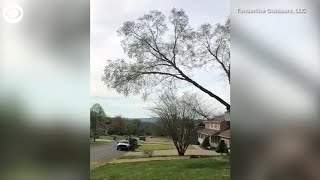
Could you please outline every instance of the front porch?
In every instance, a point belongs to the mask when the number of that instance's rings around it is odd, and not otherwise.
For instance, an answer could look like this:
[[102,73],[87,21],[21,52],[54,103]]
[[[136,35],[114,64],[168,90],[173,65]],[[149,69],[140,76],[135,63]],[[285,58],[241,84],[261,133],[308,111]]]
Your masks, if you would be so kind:
[[217,146],[220,140],[220,137],[216,135],[220,132],[219,131],[211,129],[203,129],[198,131],[198,141],[201,145],[206,137],[210,138],[209,139],[209,142],[210,146],[215,147]]

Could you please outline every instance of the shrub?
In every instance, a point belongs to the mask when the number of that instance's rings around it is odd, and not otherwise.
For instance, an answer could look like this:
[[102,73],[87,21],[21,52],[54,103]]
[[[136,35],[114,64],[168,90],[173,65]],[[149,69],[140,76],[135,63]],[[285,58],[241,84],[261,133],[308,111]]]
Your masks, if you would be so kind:
[[224,153],[228,153],[228,149],[226,144],[225,144],[224,140],[221,140],[218,145],[216,149],[216,152],[219,153],[223,154]]
[[152,157],[153,155],[153,151],[151,150],[147,150],[143,151],[144,156],[148,157]]
[[209,137],[205,137],[205,138],[202,143],[202,147],[204,148],[208,148],[210,145],[209,141]]

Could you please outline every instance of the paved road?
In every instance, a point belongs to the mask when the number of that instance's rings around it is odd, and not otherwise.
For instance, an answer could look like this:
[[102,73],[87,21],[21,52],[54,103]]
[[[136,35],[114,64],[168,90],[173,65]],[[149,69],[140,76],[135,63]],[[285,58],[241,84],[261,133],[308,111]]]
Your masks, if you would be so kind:
[[98,145],[91,147],[90,148],[90,163],[102,163],[110,161],[114,159],[118,158],[127,152],[128,151],[118,151],[116,148],[116,141],[115,141],[104,144]]

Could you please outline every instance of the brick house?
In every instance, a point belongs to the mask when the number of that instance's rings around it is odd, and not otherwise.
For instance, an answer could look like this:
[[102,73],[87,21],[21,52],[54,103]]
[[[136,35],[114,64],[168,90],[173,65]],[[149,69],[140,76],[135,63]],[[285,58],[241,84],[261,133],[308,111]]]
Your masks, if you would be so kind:
[[205,124],[205,128],[197,131],[198,135],[198,141],[201,145],[203,141],[207,136],[209,138],[209,142],[211,147],[216,147],[220,141],[220,140],[224,140],[228,147],[230,146],[230,123],[229,118],[227,113],[222,115],[214,117],[213,119],[207,120],[203,122]]

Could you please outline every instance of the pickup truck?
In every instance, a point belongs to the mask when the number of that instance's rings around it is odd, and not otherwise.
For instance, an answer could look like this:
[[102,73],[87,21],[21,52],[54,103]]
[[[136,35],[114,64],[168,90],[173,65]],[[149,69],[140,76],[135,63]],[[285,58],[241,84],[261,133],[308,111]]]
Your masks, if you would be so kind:
[[117,143],[117,150],[130,150],[131,146],[128,140],[122,140],[118,142]]

